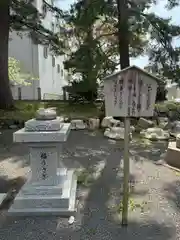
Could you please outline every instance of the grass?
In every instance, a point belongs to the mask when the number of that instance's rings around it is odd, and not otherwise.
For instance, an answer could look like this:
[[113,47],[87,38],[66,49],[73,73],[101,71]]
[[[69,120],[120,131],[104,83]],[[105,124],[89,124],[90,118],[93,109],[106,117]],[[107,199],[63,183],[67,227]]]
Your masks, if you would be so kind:
[[93,181],[93,174],[92,169],[87,169],[89,170],[85,169],[81,170],[83,171],[78,171],[76,172],[77,178],[77,184],[81,186],[88,187]]
[[40,107],[46,107],[44,108],[51,107],[56,107],[58,115],[70,118],[70,119],[83,118],[85,119],[91,117],[95,117],[99,115],[99,104],[94,104],[86,103],[84,104],[74,103],[55,101],[50,101],[46,102],[36,101],[33,102],[29,101],[15,101],[15,105],[16,109],[11,111],[8,111],[0,110],[0,119],[23,120],[25,121],[29,119],[34,117],[36,110]]
[[[144,212],[145,206],[147,205],[147,201],[143,201],[139,203],[138,202],[134,202],[136,201],[132,198],[130,198],[128,202],[128,210],[131,211],[135,211],[136,209],[140,209],[141,212]],[[123,205],[122,200],[119,204],[118,206],[117,204],[117,212],[120,213],[121,213],[123,209]]]

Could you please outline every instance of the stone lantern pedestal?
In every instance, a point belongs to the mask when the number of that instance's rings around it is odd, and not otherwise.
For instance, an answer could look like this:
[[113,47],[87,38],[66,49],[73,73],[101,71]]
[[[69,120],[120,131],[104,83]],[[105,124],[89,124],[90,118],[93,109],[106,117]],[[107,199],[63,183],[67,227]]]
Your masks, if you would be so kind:
[[14,133],[13,137],[15,142],[27,143],[29,147],[29,154],[31,169],[27,181],[17,195],[9,211],[9,215],[54,215],[71,216],[75,211],[76,193],[77,181],[73,170],[68,170],[63,167],[59,168],[61,155],[61,144],[67,140],[70,130],[70,123],[61,123],[61,119],[56,116],[56,112],[54,110],[40,109],[37,113],[36,119],[32,119],[26,122],[24,128]]

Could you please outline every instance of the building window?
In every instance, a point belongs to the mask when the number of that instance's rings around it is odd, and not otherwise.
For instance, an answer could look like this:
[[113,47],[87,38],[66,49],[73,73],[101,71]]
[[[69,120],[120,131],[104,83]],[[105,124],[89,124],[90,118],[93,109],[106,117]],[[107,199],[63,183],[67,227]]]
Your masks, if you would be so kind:
[[61,65],[57,64],[57,72],[60,73],[60,66]]
[[45,18],[47,13],[47,7],[46,3],[43,2],[42,7],[42,17]]
[[52,56],[52,66],[55,67],[55,58],[56,57]]
[[64,75],[64,72],[62,68],[61,70],[61,77],[65,76]]
[[48,47],[46,46],[44,46],[44,51],[43,49],[44,53],[44,58],[47,59],[48,55]]

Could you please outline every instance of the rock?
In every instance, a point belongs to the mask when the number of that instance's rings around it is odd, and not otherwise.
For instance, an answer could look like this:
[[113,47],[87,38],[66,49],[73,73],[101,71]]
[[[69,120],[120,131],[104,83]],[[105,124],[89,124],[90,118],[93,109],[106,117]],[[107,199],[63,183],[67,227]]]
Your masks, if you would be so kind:
[[169,131],[166,131],[160,128],[149,128],[145,130],[142,130],[140,133],[140,135],[143,137],[150,140],[168,140],[170,136],[168,132]]
[[73,216],[71,216],[68,221],[68,222],[70,225],[74,223],[75,219],[75,217]]
[[173,136],[175,136],[176,137],[179,133],[180,135],[180,121],[174,121],[172,124],[172,129],[170,134]]
[[171,122],[172,121],[176,120],[180,117],[179,116],[177,111],[172,111],[172,110],[168,112],[168,116]]
[[110,126],[108,127],[120,127],[120,122],[121,124],[120,120],[117,120],[113,118],[110,120]]
[[135,132],[135,130],[136,130],[134,126],[130,126],[130,130],[131,132]]
[[124,123],[119,120],[117,120],[112,117],[106,117],[102,120],[101,127],[105,128],[118,127],[124,127]]
[[138,122],[138,126],[143,129],[146,129],[154,126],[154,122],[146,119],[144,118],[140,118]]
[[99,128],[100,120],[96,118],[90,118],[88,121],[89,128],[92,130],[97,129]]
[[171,124],[169,122],[168,118],[164,117],[160,117],[158,118],[159,126],[159,127],[165,130],[167,130],[171,128]]
[[70,120],[67,116],[65,119],[64,117],[64,122],[67,123],[71,122],[70,121]]
[[110,127],[111,126],[110,121],[114,118],[111,116],[106,116],[108,117],[104,117],[103,121],[102,119],[101,127],[106,128]]
[[43,108],[39,108],[36,112],[36,120],[52,120],[56,119],[57,116],[55,108],[49,108],[45,109]]
[[17,129],[19,127],[17,125],[13,124],[14,125],[10,125],[9,128],[12,129]]
[[86,126],[83,120],[79,120],[77,119],[75,120],[71,120],[71,128],[72,130],[85,129],[86,127]]
[[55,118],[57,119],[49,120],[43,120],[31,119],[26,122],[25,123],[25,131],[31,132],[48,131],[59,131],[61,128],[63,124],[62,122],[62,118],[60,117]]
[[[119,139],[124,139],[124,128],[120,127],[110,127],[112,128],[107,128],[104,133],[104,136],[109,138],[112,139],[121,140]],[[132,137],[132,133],[130,133],[130,140]]]
[[164,165],[165,161],[161,159],[162,160],[160,160],[153,162],[157,165]]

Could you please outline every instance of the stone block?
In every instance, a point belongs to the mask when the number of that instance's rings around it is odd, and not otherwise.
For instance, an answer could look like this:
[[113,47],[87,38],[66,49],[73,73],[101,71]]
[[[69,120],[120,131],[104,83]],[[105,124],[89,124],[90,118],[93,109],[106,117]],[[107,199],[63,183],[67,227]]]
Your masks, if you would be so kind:
[[138,126],[143,129],[146,129],[154,126],[154,122],[146,119],[144,118],[140,118],[138,122]]
[[14,142],[32,143],[39,143],[46,142],[50,143],[55,142],[65,142],[70,132],[70,123],[64,123],[62,127],[59,131],[53,131],[35,132],[29,132],[25,131],[25,128],[21,129],[13,134],[13,138]]
[[71,128],[72,130],[76,130],[85,129],[86,127],[86,126],[83,120],[73,119],[75,120],[71,120]]
[[168,146],[168,147],[165,157],[165,162],[171,166],[175,167],[180,169],[180,148],[177,148],[176,146],[176,142],[174,141],[175,142],[170,142]]
[[89,129],[94,130],[99,128],[100,120],[96,118],[90,118],[89,121]]
[[140,135],[143,137],[150,140],[168,140],[170,136],[168,132],[160,128],[149,128],[145,130],[142,130],[140,133]]
[[73,170],[61,169],[57,168],[60,164],[60,155],[62,142],[66,142],[72,125],[68,123],[61,123],[60,118],[56,117],[56,113],[55,110],[49,109],[39,109],[36,114],[36,119],[29,120],[25,124],[25,128],[18,131],[13,134],[14,141],[28,144],[29,148],[29,154],[31,169],[27,181],[16,196],[12,205],[9,210],[9,214],[14,215],[19,215],[28,216],[33,214],[36,215],[50,215],[54,214],[62,216],[64,214],[71,216],[75,209],[76,192],[77,180]]
[[[8,212],[9,215],[24,216],[39,215],[37,216],[44,215],[57,215],[64,216],[62,215],[70,216],[76,212],[76,195],[77,181],[76,176],[73,170],[69,170],[66,175],[62,176],[59,168],[57,174],[57,178],[60,178],[61,184],[58,186],[56,186],[56,191],[57,191],[59,187],[59,192],[51,192],[55,186],[50,187],[46,186],[43,186],[43,194],[40,195],[41,191],[37,195],[37,186],[34,186],[27,184],[24,185],[16,197],[11,207]],[[42,190],[41,186],[38,187]],[[27,191],[28,187],[30,189]]]
[[[112,139],[121,140],[119,139],[124,139],[124,128],[120,127],[113,127],[111,128],[107,128],[104,133],[104,136],[109,138]],[[130,139],[132,138],[132,134],[130,130]]]

